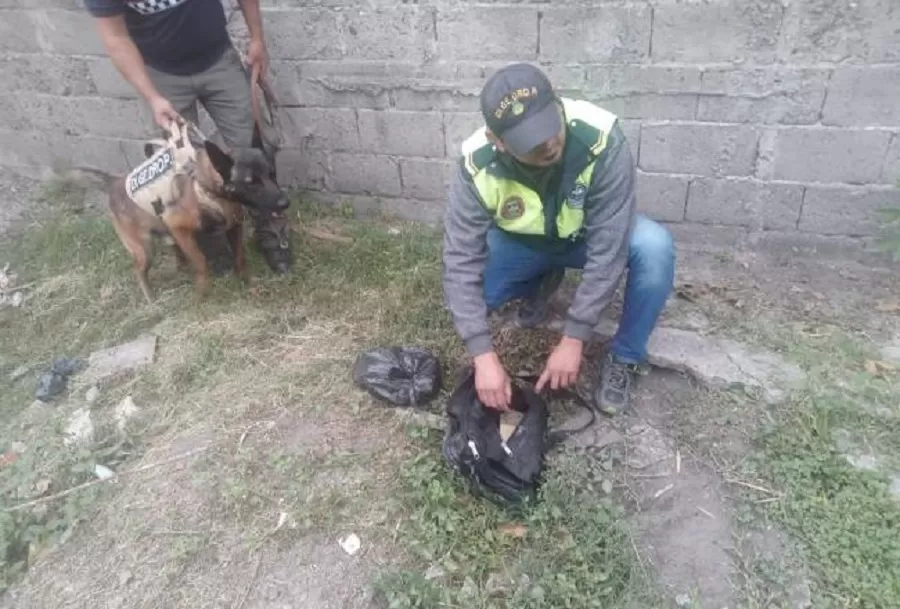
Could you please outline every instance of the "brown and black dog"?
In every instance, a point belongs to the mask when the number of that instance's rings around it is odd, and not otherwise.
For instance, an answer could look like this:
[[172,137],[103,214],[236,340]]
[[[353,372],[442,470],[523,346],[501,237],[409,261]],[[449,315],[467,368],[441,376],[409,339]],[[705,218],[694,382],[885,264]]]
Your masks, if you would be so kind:
[[202,297],[208,291],[208,265],[195,237],[199,231],[224,230],[232,250],[235,275],[245,278],[244,229],[244,206],[270,211],[282,211],[288,207],[288,199],[275,181],[273,169],[262,151],[252,148],[238,150],[230,154],[202,136],[190,122],[173,126],[169,140],[158,140],[145,146],[146,161],[128,175],[117,178],[109,187],[109,207],[114,227],[120,239],[133,258],[135,271],[141,289],[148,302],[154,301],[147,274],[152,259],[152,239],[161,237],[172,240],[180,264],[189,261],[194,270],[197,290]]

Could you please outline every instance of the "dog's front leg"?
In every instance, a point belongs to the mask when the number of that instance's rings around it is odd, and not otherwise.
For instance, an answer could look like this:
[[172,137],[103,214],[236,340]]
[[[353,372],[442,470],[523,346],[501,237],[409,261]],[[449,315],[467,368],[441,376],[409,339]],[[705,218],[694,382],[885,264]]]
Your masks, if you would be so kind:
[[209,292],[207,263],[204,255],[198,245],[195,238],[193,230],[185,228],[171,228],[171,233],[177,245],[182,251],[189,261],[195,272],[197,294],[203,299]]

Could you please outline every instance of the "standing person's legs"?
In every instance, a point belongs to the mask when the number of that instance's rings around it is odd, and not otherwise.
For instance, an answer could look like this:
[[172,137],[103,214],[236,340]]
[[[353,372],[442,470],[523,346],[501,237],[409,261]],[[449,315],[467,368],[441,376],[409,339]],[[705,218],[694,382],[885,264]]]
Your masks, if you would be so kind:
[[[198,119],[198,95],[190,76],[182,76],[165,73],[146,65],[147,73],[159,93],[169,101],[177,112],[187,120],[196,123]],[[168,137],[169,133],[165,131],[164,136]]]
[[[226,145],[231,148],[248,147],[253,145],[255,127],[251,107],[249,77],[235,48],[229,47],[214,65],[194,78],[201,101],[215,123]],[[270,212],[263,213],[247,209],[254,223],[256,241],[270,268],[281,273],[289,272],[291,261],[288,217],[286,213]]]
[[631,377],[633,366],[644,361],[650,336],[670,294],[674,283],[675,249],[671,234],[661,225],[639,214],[630,239],[627,277],[622,316],[608,356],[602,366],[601,383],[595,395],[595,401],[600,409],[609,414],[618,414],[628,408]]

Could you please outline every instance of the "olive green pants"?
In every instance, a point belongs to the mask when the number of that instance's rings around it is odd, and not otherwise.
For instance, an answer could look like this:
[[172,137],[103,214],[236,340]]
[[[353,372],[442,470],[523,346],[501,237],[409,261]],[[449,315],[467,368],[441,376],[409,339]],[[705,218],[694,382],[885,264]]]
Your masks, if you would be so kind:
[[208,112],[225,144],[228,148],[248,147],[252,145],[254,129],[251,107],[249,77],[242,64],[241,59],[236,49],[229,47],[215,64],[205,71],[193,76],[183,76],[168,74],[148,67],[148,75],[158,90],[185,119],[198,125],[198,102]]

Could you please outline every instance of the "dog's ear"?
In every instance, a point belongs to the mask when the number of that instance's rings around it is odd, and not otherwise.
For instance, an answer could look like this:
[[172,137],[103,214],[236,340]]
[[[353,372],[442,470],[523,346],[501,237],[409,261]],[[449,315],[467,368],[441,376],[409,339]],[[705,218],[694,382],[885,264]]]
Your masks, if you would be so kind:
[[210,140],[206,140],[204,144],[206,151],[213,166],[222,178],[223,182],[227,183],[231,181],[232,174],[232,170],[234,166],[234,162],[230,156],[226,154],[223,150]]

